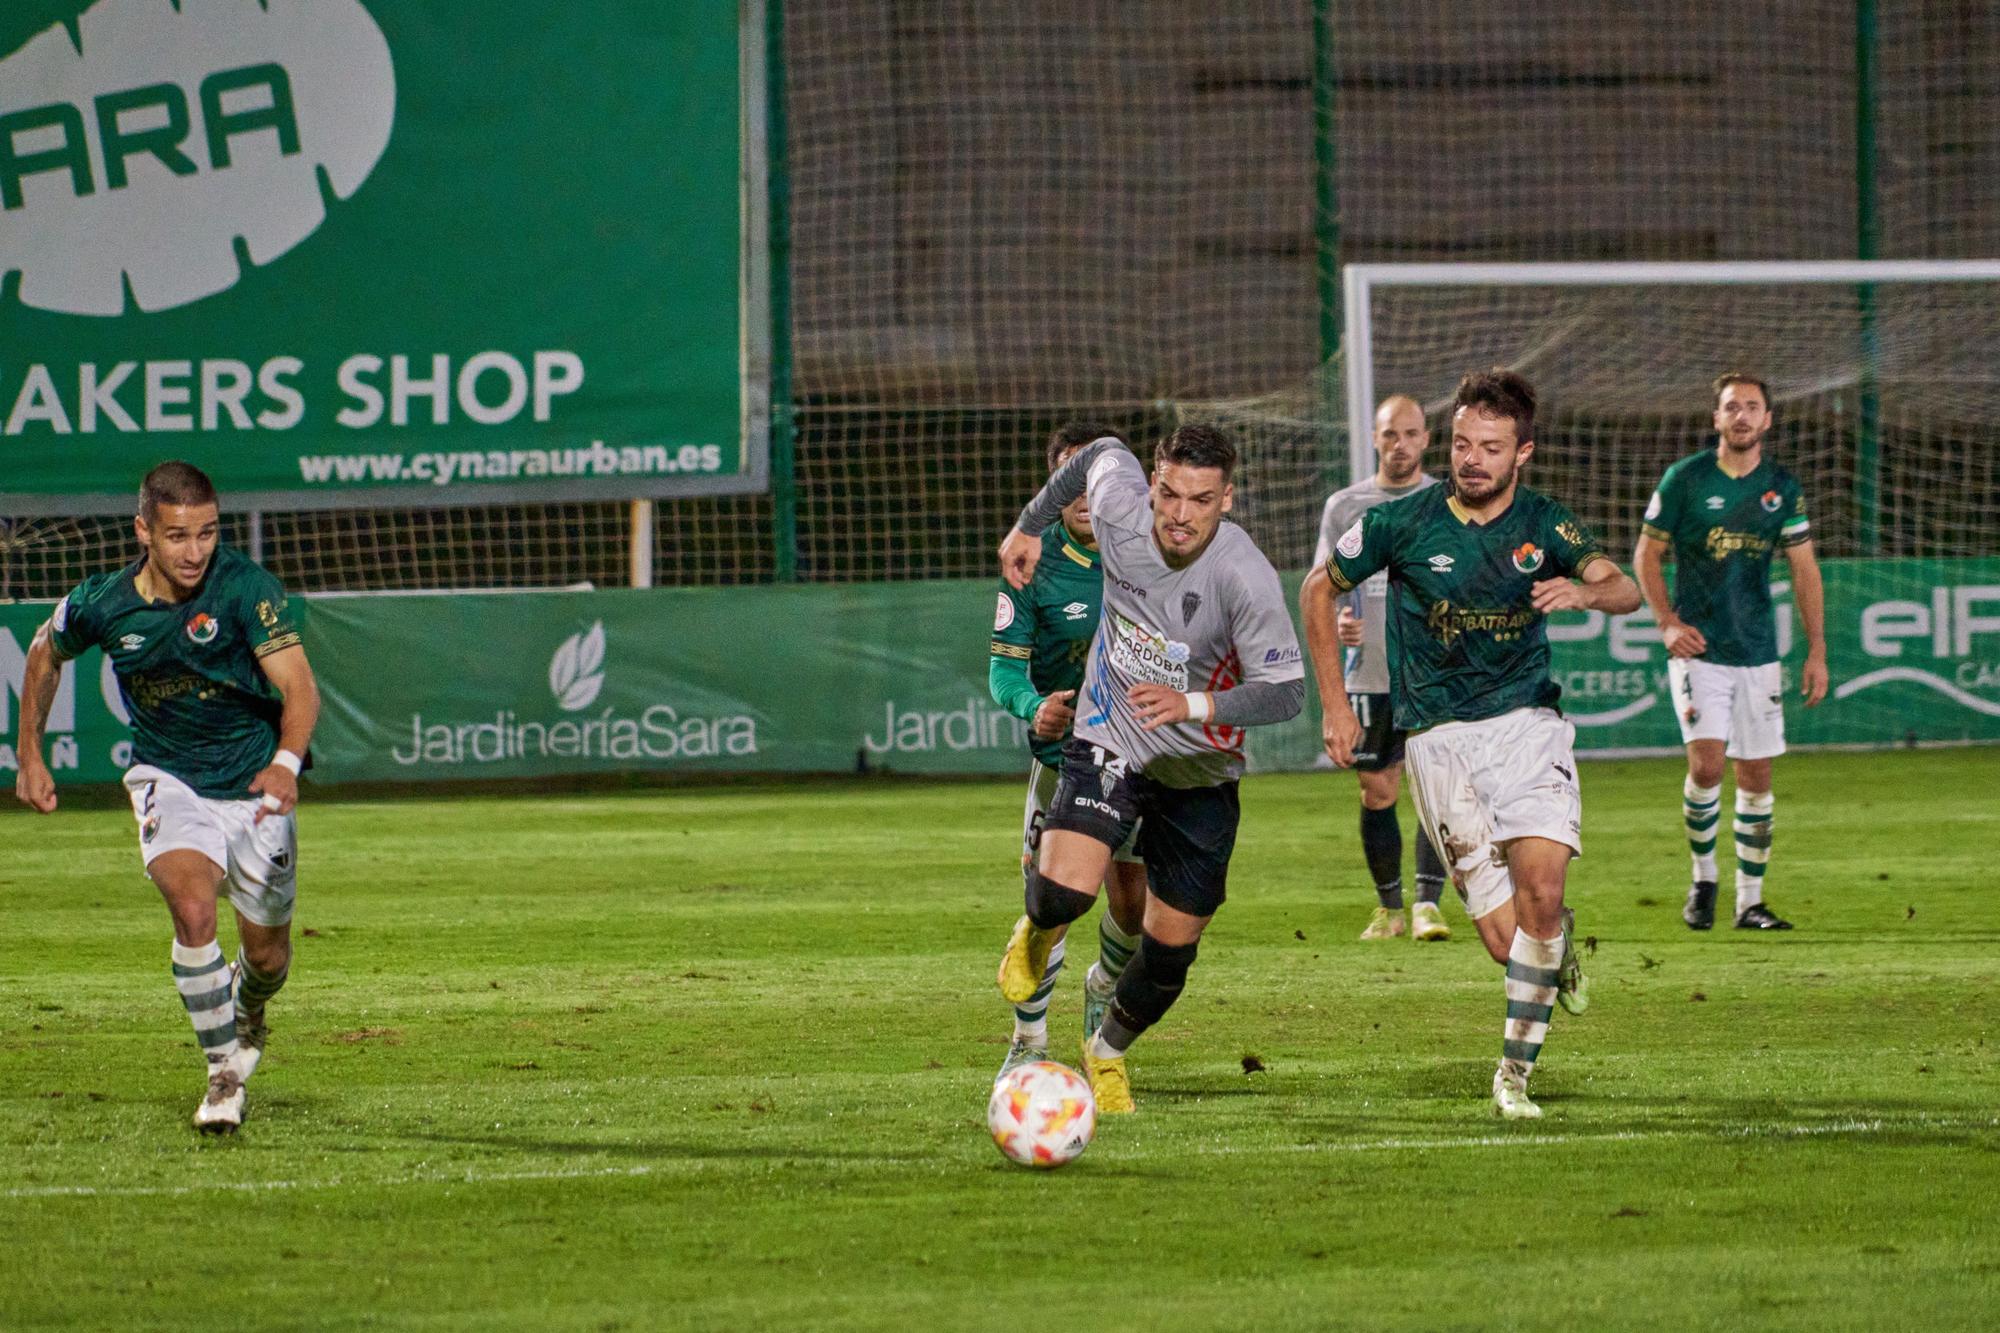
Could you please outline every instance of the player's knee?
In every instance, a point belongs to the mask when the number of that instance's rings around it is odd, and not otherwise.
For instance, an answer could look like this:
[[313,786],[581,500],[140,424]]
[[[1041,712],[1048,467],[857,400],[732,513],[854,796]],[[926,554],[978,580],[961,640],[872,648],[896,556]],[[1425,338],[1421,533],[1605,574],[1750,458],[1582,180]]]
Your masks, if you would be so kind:
[[274,976],[287,972],[291,958],[291,951],[288,940],[277,940],[254,943],[245,942],[242,948],[242,956],[252,969],[266,976]]
[[1025,897],[1026,913],[1037,928],[1046,930],[1075,921],[1087,912],[1095,900],[1095,895],[1070,888],[1050,879],[1037,868],[1028,872]]
[[1694,746],[1689,749],[1689,775],[1695,785],[1704,788],[1716,787],[1723,781],[1726,762],[1722,747],[1716,746],[1713,753],[1709,752],[1708,747]]
[[1397,804],[1399,792],[1398,774],[1389,772],[1360,773],[1361,802],[1364,809],[1372,811],[1393,810]]

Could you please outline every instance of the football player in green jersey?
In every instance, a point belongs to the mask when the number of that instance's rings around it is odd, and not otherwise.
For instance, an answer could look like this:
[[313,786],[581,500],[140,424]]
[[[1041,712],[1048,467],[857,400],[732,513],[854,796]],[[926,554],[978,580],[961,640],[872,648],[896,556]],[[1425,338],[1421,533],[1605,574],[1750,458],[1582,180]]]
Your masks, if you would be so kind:
[[[132,726],[133,767],[125,774],[147,873],[165,899],[173,922],[172,973],[205,1059],[206,1088],[193,1120],[205,1132],[233,1132],[242,1122],[245,1082],[258,1066],[266,1041],[265,1007],[288,977],[297,852],[293,810],[320,699],[282,586],[244,554],[219,543],[218,502],[210,479],[190,464],[170,461],[152,469],[142,483],[135,529],[143,554],[121,570],[90,577],[67,595],[35,636],[26,661],[17,747],[19,800],[46,814],[58,807],[54,782],[42,756],[43,732],[63,664],[95,646],[109,655]],[[217,943],[217,901],[225,885],[237,918],[240,949],[232,966]]]
[[1519,375],[1498,369],[1464,377],[1452,416],[1451,488],[1433,487],[1367,511],[1336,541],[1326,564],[1309,576],[1300,600],[1322,706],[1324,745],[1336,765],[1350,766],[1362,728],[1347,699],[1334,600],[1379,571],[1388,571],[1392,708],[1399,725],[1407,727],[1406,760],[1422,829],[1442,853],[1485,946],[1506,969],[1503,1048],[1493,1085],[1493,1108],[1507,1119],[1540,1116],[1526,1088],[1556,1003],[1580,1013],[1588,999],[1571,938],[1573,920],[1563,901],[1569,860],[1580,853],[1580,792],[1572,749],[1574,730],[1556,708],[1562,691],[1550,676],[1546,617],[1557,610],[1633,611],[1641,594],[1564,506],[1517,483],[1519,469],[1534,453],[1535,394]]
[[[1769,579],[1774,552],[1783,549],[1808,645],[1800,686],[1806,707],[1818,705],[1828,689],[1822,580],[1813,551],[1802,488],[1792,473],[1764,456],[1763,443],[1773,420],[1767,386],[1754,376],[1732,370],[1714,381],[1717,445],[1668,468],[1645,511],[1634,567],[1667,647],[1672,692],[1688,759],[1682,815],[1694,867],[1683,919],[1694,931],[1713,928],[1718,877],[1716,849],[1725,758],[1735,762],[1736,928],[1791,930],[1762,900],[1773,826],[1772,759],[1785,751],[1781,650]],[[1673,551],[1677,575],[1670,598],[1662,571],[1666,551]]]
[[[1032,756],[1024,808],[1021,861],[1024,875],[1034,867],[1044,822],[1059,779],[1062,747],[1072,728],[1075,696],[1101,613],[1103,580],[1100,556],[1091,525],[1087,495],[1080,495],[1042,535],[1043,555],[1028,586],[1018,589],[1001,582],[991,645],[988,688],[997,705],[1029,725]],[[1146,895],[1145,868],[1136,850],[1137,828],[1116,851],[1106,883],[1107,909],[1099,919],[1099,958],[1086,975],[1083,1021],[1086,1038],[1100,1025],[1123,970],[1139,943]],[[1057,937],[1033,995],[1014,1005],[1015,1024],[1011,1044],[998,1078],[1022,1064],[1048,1058],[1046,1012],[1066,954],[1062,937]],[[1073,421],[1056,430],[1046,450],[1051,474],[1081,448],[1099,438],[1124,439],[1116,430]]]

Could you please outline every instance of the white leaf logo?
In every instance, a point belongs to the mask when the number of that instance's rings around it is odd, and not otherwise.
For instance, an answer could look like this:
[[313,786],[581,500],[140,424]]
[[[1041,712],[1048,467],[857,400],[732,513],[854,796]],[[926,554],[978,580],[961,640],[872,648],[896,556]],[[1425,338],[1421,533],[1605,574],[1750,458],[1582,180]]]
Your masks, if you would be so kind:
[[125,312],[127,285],[137,309],[151,312],[187,304],[234,287],[246,262],[266,265],[309,237],[324,221],[328,203],[351,197],[374,168],[388,144],[395,111],[395,78],[386,38],[359,0],[217,0],[175,5],[166,0],[99,0],[68,28],[52,25],[0,63],[0,141],[11,148],[11,164],[0,176],[0,275],[20,271],[19,300],[34,309],[112,317]]
[[602,622],[598,621],[587,631],[572,635],[563,642],[552,659],[549,670],[549,685],[563,711],[576,711],[589,706],[597,697],[606,678],[601,669],[605,654],[605,636]]

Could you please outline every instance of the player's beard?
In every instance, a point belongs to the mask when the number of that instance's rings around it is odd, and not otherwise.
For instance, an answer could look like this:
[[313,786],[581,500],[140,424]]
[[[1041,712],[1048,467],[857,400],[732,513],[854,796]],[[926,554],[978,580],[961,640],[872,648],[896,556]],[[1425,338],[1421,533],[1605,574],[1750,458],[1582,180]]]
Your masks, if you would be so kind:
[[1454,492],[1459,500],[1477,503],[1484,502],[1503,492],[1514,482],[1518,469],[1518,464],[1511,464],[1503,474],[1495,470],[1482,480],[1468,481],[1455,468],[1452,475]]
[[1384,470],[1392,486],[1402,487],[1413,481],[1421,471],[1422,458],[1419,454],[1400,467],[1392,454],[1385,462]]
[[1734,453],[1747,453],[1760,446],[1768,430],[1759,430],[1746,434],[1740,434],[1732,430],[1723,432],[1724,445]]

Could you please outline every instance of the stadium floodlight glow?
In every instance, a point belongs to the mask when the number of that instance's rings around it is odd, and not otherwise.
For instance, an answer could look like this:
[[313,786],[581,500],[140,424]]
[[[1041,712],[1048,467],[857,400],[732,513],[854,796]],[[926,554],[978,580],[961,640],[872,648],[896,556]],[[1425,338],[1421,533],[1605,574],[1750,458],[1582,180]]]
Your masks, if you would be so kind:
[[1574,262],[1528,263],[1433,262],[1348,264],[1343,271],[1346,418],[1351,479],[1359,482],[1375,470],[1371,423],[1376,395],[1373,344],[1373,292],[1392,287],[1638,287],[1844,285],[1860,289],[1889,284],[2000,281],[2000,260],[1882,260],[1870,261]]

